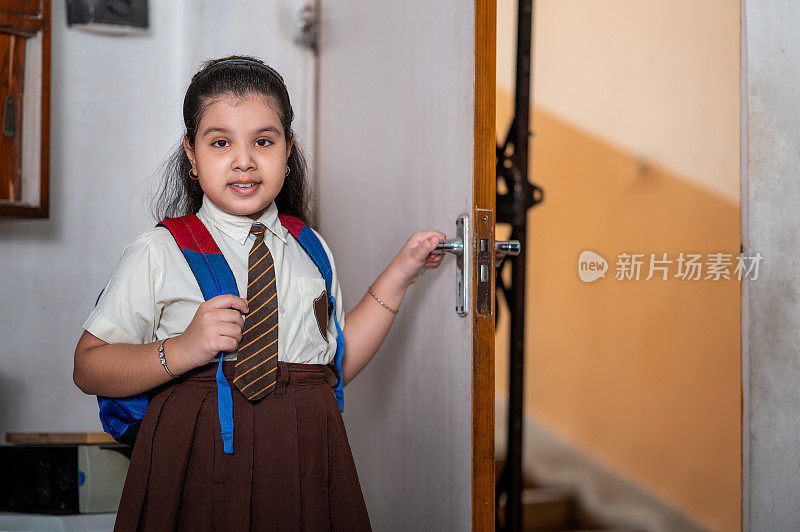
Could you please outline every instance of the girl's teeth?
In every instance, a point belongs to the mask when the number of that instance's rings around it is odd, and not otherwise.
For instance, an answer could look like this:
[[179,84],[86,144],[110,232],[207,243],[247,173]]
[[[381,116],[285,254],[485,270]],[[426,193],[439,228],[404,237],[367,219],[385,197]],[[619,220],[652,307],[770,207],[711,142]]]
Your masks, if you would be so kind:
[[238,187],[239,188],[249,188],[253,186],[253,184],[243,185],[234,184],[234,186]]

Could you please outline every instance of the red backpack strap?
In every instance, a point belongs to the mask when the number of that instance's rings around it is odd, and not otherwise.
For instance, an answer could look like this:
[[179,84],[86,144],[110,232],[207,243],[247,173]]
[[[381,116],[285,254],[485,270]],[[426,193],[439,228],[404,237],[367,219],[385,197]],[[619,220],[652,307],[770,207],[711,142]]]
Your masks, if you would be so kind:
[[298,217],[291,215],[280,213],[278,215],[281,222],[283,226],[287,228],[293,236],[297,239],[299,235],[302,230],[306,225],[304,221]]
[[157,226],[163,226],[170,230],[180,249],[183,251],[189,250],[201,253],[221,253],[216,243],[206,227],[198,217],[194,214],[187,215],[174,218],[168,218],[158,223]]

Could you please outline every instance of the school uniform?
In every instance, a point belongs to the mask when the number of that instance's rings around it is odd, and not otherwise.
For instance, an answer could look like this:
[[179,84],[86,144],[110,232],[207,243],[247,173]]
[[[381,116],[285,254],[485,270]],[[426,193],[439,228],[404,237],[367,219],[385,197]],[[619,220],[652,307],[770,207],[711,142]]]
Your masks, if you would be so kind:
[[[314,301],[326,287],[318,267],[280,221],[273,201],[258,220],[222,211],[205,196],[197,216],[208,229],[232,269],[241,298],[247,295],[249,253],[256,238],[249,231],[255,221],[265,225],[264,240],[274,261],[278,306],[278,373],[276,390],[254,403],[233,389],[234,453],[223,453],[216,399],[215,362],[193,370],[149,392],[150,402],[137,438],[114,530],[370,530],[369,520],[342,418],[332,388],[338,380],[333,367],[337,335],[336,324],[314,308]],[[179,335],[186,329],[204,298],[189,265],[166,227],[157,227],[146,232],[124,247],[122,256],[83,328],[108,343],[147,343]],[[332,271],[331,293],[336,297],[336,317],[344,330],[344,315],[333,256],[323,238],[315,231],[330,260]],[[237,351],[224,354],[223,368],[229,383],[233,378]],[[164,343],[169,358],[169,341]]]

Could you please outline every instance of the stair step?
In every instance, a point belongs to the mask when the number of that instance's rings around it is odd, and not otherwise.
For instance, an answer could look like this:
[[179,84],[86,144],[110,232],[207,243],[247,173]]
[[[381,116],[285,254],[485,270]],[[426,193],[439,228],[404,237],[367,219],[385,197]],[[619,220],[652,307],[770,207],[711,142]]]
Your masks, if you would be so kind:
[[[529,531],[562,530],[571,526],[572,502],[569,491],[561,488],[553,487],[542,487],[540,488],[527,488],[522,491],[521,497],[523,509],[522,521],[524,530]],[[505,515],[505,496],[500,499],[500,519]]]
[[571,524],[572,501],[569,491],[554,487],[543,487],[541,488],[527,488],[522,491],[523,518],[523,528],[527,531],[536,531],[552,529],[567,529]]
[[[571,490],[563,487],[554,487],[537,486],[530,478],[523,478],[523,490],[521,496],[523,508],[523,531],[530,532],[648,532],[642,529],[623,526],[614,526],[606,528],[594,518],[583,511]],[[501,494],[499,501],[498,516],[498,524],[504,529],[504,523],[506,499],[505,494]],[[495,465],[496,483],[501,473],[504,465],[504,460],[496,458]]]
[[536,532],[646,532],[645,530],[639,529],[619,528],[601,529],[593,528],[589,529],[579,528],[570,528],[566,529],[562,528],[558,528],[554,529],[536,529]]

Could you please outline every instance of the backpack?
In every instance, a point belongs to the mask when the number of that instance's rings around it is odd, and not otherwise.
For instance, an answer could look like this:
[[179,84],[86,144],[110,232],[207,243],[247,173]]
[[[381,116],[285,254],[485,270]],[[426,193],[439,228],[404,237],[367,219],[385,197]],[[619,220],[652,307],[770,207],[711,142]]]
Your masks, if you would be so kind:
[[[156,224],[168,229],[181,250],[197,280],[205,300],[224,294],[239,295],[234,275],[207,228],[195,214],[166,219]],[[280,222],[292,235],[315,263],[324,278],[329,296],[328,310],[329,318],[332,313],[337,333],[337,347],[334,359],[334,364],[338,379],[334,392],[340,411],[344,411],[343,384],[341,364],[344,351],[344,338],[336,314],[336,300],[331,291],[332,271],[329,259],[319,239],[312,229],[298,217],[279,213]],[[133,445],[150,399],[148,391],[133,396],[121,398],[97,396],[100,419],[104,430],[118,442]],[[224,351],[217,355],[219,361],[216,375],[219,416],[224,453],[233,454],[233,424],[231,387],[223,373],[222,367]],[[102,294],[102,289],[96,301],[96,306]]]

